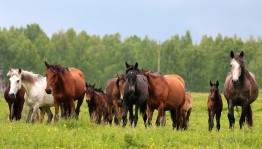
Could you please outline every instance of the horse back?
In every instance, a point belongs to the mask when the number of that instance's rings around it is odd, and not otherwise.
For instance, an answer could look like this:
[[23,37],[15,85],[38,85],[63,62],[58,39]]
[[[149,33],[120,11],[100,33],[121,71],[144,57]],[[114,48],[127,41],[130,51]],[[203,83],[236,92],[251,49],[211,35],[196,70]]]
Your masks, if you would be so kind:
[[166,108],[169,109],[171,109],[175,107],[179,106],[185,102],[185,88],[184,81],[181,81],[182,78],[180,76],[176,75],[164,75],[164,77],[168,84],[168,91],[169,89],[168,95],[168,99],[166,104]]

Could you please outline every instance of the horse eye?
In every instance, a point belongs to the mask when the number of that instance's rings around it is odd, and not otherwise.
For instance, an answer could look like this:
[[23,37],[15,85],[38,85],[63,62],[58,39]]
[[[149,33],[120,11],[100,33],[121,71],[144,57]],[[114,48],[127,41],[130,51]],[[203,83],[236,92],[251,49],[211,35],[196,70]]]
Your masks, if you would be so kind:
[[18,83],[19,83],[20,80],[15,81]]

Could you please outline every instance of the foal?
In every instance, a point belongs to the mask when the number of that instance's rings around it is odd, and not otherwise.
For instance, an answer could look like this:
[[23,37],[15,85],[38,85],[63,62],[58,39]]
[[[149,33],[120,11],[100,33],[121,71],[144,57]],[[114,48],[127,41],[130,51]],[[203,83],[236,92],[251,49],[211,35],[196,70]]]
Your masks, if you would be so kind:
[[209,130],[210,132],[213,128],[214,124],[214,116],[216,115],[217,128],[218,132],[220,128],[220,119],[223,105],[221,95],[219,94],[219,90],[218,85],[219,87],[219,82],[213,83],[210,80],[210,87],[211,87],[209,96],[208,97],[207,105],[208,107],[208,113],[209,117],[208,122],[209,126]]

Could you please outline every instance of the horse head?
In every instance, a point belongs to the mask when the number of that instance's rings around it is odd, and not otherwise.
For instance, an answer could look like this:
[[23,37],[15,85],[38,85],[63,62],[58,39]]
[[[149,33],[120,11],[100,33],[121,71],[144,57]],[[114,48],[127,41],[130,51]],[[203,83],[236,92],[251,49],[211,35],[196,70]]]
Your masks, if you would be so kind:
[[47,69],[46,70],[45,77],[46,75],[46,81],[47,83],[46,88],[45,90],[47,94],[51,94],[52,93],[52,89],[51,91],[53,85],[57,83],[58,79],[58,75],[57,75],[60,69],[61,65],[59,64],[55,65],[49,64],[45,61],[45,65]]
[[90,85],[86,83],[86,100],[89,102],[91,99],[92,97],[93,99],[94,93],[95,87],[94,89],[95,85],[96,84]]
[[20,69],[10,69],[8,73],[7,72],[7,76],[10,76],[9,83],[10,81],[10,89],[9,94],[10,98],[14,99],[16,94],[21,87],[22,87],[21,80],[22,77],[21,76],[22,70]]
[[213,102],[215,98],[219,93],[219,90],[218,85],[219,87],[219,82],[217,81],[216,83],[212,83],[210,80],[210,97]]
[[127,86],[128,92],[133,93],[135,92],[135,88],[137,79],[137,75],[141,72],[140,71],[138,68],[138,64],[136,61],[135,65],[129,65],[126,61],[126,74],[127,82],[128,88]]
[[232,75],[232,83],[234,86],[238,85],[239,81],[239,77],[240,77],[244,68],[245,68],[244,63],[243,57],[244,55],[243,51],[240,53],[235,55],[233,51],[231,51],[230,54],[231,59],[230,66],[230,71]]
[[119,90],[120,94],[120,99],[123,100],[123,90],[125,82],[126,82],[125,75],[118,75],[117,73],[117,79],[116,84]]

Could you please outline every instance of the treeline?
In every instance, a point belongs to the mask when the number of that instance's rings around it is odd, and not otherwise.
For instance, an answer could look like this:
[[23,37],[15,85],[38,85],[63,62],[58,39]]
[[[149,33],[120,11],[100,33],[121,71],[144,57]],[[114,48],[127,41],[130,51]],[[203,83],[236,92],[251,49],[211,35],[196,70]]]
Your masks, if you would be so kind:
[[132,63],[138,62],[141,69],[156,71],[160,70],[161,74],[166,74],[175,73],[180,75],[185,79],[187,90],[197,92],[209,92],[209,80],[216,81],[217,79],[220,83],[220,91],[222,91],[224,81],[229,69],[229,60],[230,62],[229,52],[232,50],[236,52],[244,51],[248,67],[256,76],[260,85],[262,82],[262,68],[261,64],[262,52],[262,38],[255,39],[251,37],[246,41],[242,41],[238,36],[228,37],[223,37],[220,33],[214,38],[204,35],[200,43],[193,44],[189,30],[183,36],[175,35],[168,40],[161,43],[148,37],[142,38],[134,35],[122,40],[120,33],[106,35],[102,37],[95,35],[90,35],[84,31],[77,33],[72,28],[65,31],[60,31],[53,34],[50,39],[38,24],[30,24],[25,27],[15,28],[17,27],[4,28],[0,28],[0,69],[4,70],[5,75],[9,68],[23,68],[45,76],[45,69],[44,60],[51,64],[59,62],[62,66],[71,67],[76,67],[83,71],[85,75],[86,82],[91,83],[95,83],[97,87],[101,86],[105,88],[107,80],[114,77],[118,74],[124,73],[125,69],[125,62]]

